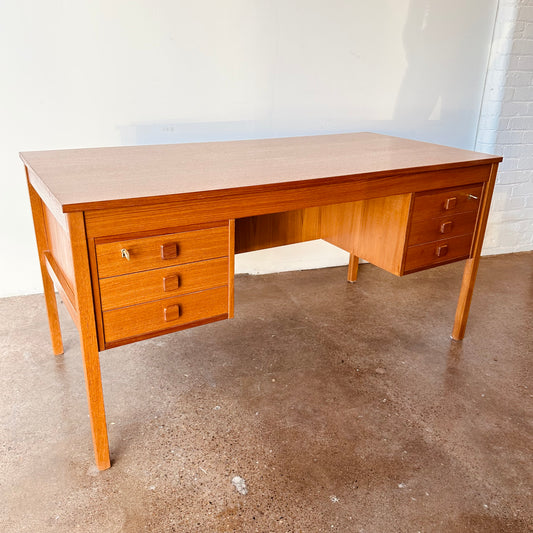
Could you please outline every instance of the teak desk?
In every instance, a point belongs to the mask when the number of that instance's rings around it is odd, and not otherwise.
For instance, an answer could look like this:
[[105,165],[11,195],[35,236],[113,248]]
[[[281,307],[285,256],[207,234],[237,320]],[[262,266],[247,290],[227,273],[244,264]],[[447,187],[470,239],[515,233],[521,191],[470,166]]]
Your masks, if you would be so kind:
[[458,260],[467,259],[452,334],[459,341],[464,335],[495,179],[500,157],[369,133],[331,135],[246,141],[28,152],[20,154],[26,169],[54,354],[63,353],[54,284],[79,330],[96,464],[102,470],[110,466],[108,442],[99,359],[99,351],[146,338],[233,317],[234,253],[321,238],[350,252],[348,279],[355,282],[359,256],[397,276]]

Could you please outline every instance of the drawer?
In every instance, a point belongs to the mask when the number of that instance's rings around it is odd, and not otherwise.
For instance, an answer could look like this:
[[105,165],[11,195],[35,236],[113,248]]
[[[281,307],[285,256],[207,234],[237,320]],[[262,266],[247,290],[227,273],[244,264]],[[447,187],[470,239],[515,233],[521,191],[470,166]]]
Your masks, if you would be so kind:
[[479,206],[482,188],[482,184],[478,184],[458,189],[450,189],[419,193],[415,195],[412,217],[413,222],[418,221],[427,221],[428,219],[472,211],[477,212]]
[[175,328],[194,324],[199,321],[212,319],[216,317],[227,318],[228,314],[228,287],[225,286],[180,296],[113,310],[105,311],[103,315],[105,342],[109,343],[146,334],[154,334]]
[[413,220],[409,235],[408,246],[411,246],[473,233],[477,216],[477,211],[471,211],[469,212],[437,218]]
[[228,256],[229,252],[229,231],[227,225],[206,229],[148,237],[96,244],[96,253],[98,273],[99,278],[103,278],[186,263]]
[[119,276],[100,279],[100,291],[101,303],[103,311],[138,304],[202,290],[228,284],[228,257],[210,260],[202,261]]
[[473,234],[457,237],[409,247],[407,250],[404,268],[405,273],[430,267],[438,264],[467,258],[470,253]]

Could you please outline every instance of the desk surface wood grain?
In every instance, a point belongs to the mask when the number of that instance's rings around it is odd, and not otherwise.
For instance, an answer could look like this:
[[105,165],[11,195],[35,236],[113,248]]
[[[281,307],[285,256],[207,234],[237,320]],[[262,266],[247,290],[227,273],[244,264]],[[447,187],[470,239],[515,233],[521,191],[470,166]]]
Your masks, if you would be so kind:
[[494,163],[500,161],[500,157],[373,133],[342,134],[257,140],[104,148],[97,148],[26,152],[19,154],[29,170],[30,181],[43,199],[54,204],[55,210],[67,212],[165,202],[240,192],[244,189],[259,190],[281,190],[286,186],[300,183],[306,185],[320,180],[351,179],[370,179],[411,172],[415,169],[430,170]]

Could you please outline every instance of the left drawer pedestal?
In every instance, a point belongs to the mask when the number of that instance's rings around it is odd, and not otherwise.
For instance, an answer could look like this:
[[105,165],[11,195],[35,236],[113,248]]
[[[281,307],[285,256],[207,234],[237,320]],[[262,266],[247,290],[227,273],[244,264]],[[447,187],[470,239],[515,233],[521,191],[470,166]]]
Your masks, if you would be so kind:
[[93,286],[97,312],[101,350],[147,338],[227,318],[232,315],[233,253],[232,222],[227,221],[208,227],[171,230],[163,230],[159,233],[119,236],[107,236],[94,239],[92,249]]

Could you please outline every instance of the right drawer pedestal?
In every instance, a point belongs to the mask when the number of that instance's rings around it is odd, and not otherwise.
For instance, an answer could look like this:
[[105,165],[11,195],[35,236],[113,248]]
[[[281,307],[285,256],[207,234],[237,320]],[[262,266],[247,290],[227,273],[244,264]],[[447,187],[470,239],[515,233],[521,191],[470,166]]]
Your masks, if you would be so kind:
[[413,199],[403,264],[403,274],[453,261],[467,258],[470,253],[471,245],[479,208],[482,187],[479,183],[464,188],[433,191],[415,194]]
[[367,200],[336,207],[337,212],[343,214],[343,220],[353,219],[350,240],[339,244],[354,255],[396,275],[402,275],[469,257],[478,215],[483,185],[478,183],[445,189],[441,189]]

